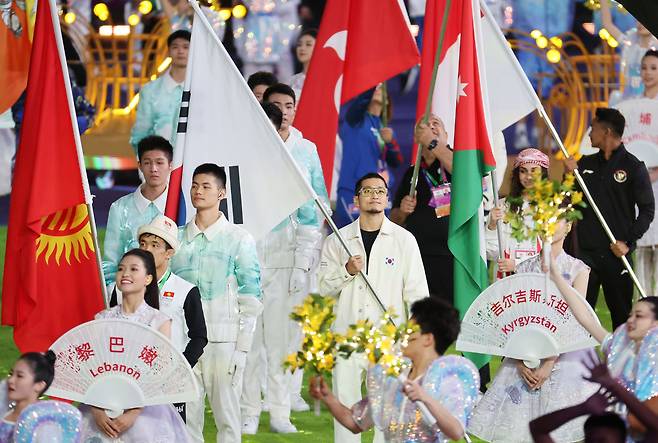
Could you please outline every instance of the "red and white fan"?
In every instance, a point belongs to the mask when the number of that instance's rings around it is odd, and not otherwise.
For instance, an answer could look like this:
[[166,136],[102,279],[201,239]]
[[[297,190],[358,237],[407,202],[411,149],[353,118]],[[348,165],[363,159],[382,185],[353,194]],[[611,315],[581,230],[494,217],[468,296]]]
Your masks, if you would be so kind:
[[54,342],[51,348],[57,355],[54,380],[48,391],[48,395],[80,402],[108,410],[109,415],[120,414],[123,410],[151,405],[186,402],[198,399],[199,389],[193,372],[185,358],[164,335],[146,325],[126,320],[102,319],[88,322],[71,329]]
[[[598,344],[577,321],[557,287],[541,273],[524,273],[510,276],[496,282],[487,288],[471,305],[461,323],[461,331],[457,340],[456,347],[458,351],[498,355],[526,361],[526,365],[531,368],[539,365],[541,359],[567,352],[593,347]],[[593,317],[597,318],[594,311],[589,308]]]

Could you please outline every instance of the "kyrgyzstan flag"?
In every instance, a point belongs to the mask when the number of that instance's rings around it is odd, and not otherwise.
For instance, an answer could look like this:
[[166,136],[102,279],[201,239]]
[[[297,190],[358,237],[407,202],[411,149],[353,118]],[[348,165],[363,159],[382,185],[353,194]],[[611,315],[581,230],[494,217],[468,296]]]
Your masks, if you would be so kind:
[[71,328],[89,320],[104,307],[98,263],[90,218],[86,203],[92,202],[82,160],[82,153],[70,88],[56,6],[53,0],[39,0],[27,89],[24,117],[15,167],[11,194],[2,297],[2,324],[14,326],[14,340],[21,352],[46,350],[58,337]]
[[331,189],[331,183],[339,109],[341,104],[397,74],[414,66],[419,62],[418,50],[409,29],[405,14],[398,0],[329,0],[324,12],[318,36],[293,125],[302,132],[305,137],[316,144],[324,173],[327,189]]
[[[424,110],[430,87],[434,59],[439,43],[444,13],[448,16],[439,62],[435,88],[432,92],[432,112],[443,120],[454,152],[452,174],[451,207],[448,245],[455,258],[454,270],[455,304],[461,315],[465,314],[471,303],[487,285],[488,277],[484,250],[482,212],[483,187],[482,178],[496,166],[491,146],[489,114],[482,49],[480,9],[478,0],[428,0],[426,7],[423,53],[418,106]],[[486,362],[486,357],[474,358],[475,362],[481,365]]]
[[2,85],[2,92],[0,96],[0,115],[14,104],[26,87],[30,55],[30,44],[25,1],[10,0],[7,9],[3,10],[0,22],[0,85]]

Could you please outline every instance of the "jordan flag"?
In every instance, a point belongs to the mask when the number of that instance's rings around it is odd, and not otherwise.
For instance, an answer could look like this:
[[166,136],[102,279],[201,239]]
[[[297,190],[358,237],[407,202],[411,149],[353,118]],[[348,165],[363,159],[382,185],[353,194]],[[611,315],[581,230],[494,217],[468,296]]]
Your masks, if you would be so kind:
[[[478,0],[427,0],[425,21],[426,26],[423,44],[423,68],[421,72],[418,109],[424,109],[431,81],[431,69],[439,40],[443,15],[448,14],[447,24],[440,56],[435,89],[432,93],[432,112],[443,120],[449,136],[449,142],[454,150],[452,178],[451,208],[448,245],[455,258],[454,271],[455,304],[462,316],[473,301],[487,285],[488,277],[484,251],[482,212],[481,208],[483,195],[482,178],[496,166],[492,152],[486,82],[482,50],[480,8]],[[474,361],[482,366],[486,361],[486,357],[473,356]]]
[[318,36],[293,125],[302,132],[305,137],[316,144],[324,173],[327,189],[331,189],[331,182],[339,109],[341,104],[397,74],[419,64],[419,55],[399,0],[329,0],[325,9]]
[[82,152],[64,54],[58,15],[55,0],[39,0],[27,88],[24,116],[13,179],[9,216],[2,297],[2,324],[14,326],[14,340],[21,352],[46,350],[61,335],[70,329],[89,320],[104,307],[98,262],[92,228],[93,219],[87,205],[91,200],[85,169],[81,162]]

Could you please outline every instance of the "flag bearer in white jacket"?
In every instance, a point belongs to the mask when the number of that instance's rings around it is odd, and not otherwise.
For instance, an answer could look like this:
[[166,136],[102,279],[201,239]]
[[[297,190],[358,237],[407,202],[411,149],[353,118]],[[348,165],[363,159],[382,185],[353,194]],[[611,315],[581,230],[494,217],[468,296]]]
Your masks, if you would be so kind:
[[262,309],[260,298],[260,272],[255,242],[251,235],[243,229],[230,223],[219,209],[220,200],[225,198],[226,173],[216,164],[206,163],[196,168],[193,175],[190,197],[196,212],[195,218],[179,231],[180,248],[172,261],[171,270],[200,289],[209,342],[194,370],[203,394],[197,402],[187,404],[187,422],[191,435],[196,441],[203,442],[205,399],[207,394],[213,413],[217,429],[217,442],[236,443],[241,441],[240,428],[240,395],[242,388],[242,379],[247,353],[251,346],[256,320]]
[[[257,246],[262,269],[263,313],[263,342],[254,344],[255,348],[249,358],[256,365],[258,361],[258,347],[262,346],[266,352],[268,364],[267,392],[266,397],[269,406],[271,431],[281,433],[292,433],[298,431],[290,421],[291,396],[308,408],[301,398],[293,376],[283,369],[282,363],[287,355],[298,350],[301,337],[299,326],[288,319],[294,305],[300,304],[309,291],[309,274],[319,260],[322,236],[321,231],[322,223],[314,201],[308,201],[272,230]],[[275,126],[304,177],[327,205],[328,199],[320,162],[315,145],[302,137],[301,133],[290,125],[294,117],[295,97],[293,90],[288,85],[276,84],[267,89],[263,96],[263,108]],[[242,429],[243,434],[256,434],[261,408],[260,383],[257,377],[258,371],[249,364],[242,399],[243,424]]]
[[[180,247],[178,239],[178,227],[174,221],[163,215],[158,215],[149,223],[138,228],[137,235],[140,249],[151,252],[155,261],[159,292],[159,309],[172,319],[171,332],[171,341],[177,350],[182,353],[192,368],[194,368],[208,342],[206,325],[198,288],[172,272],[169,265],[171,259]],[[122,295],[113,282],[109,287],[110,301],[110,308],[122,302]],[[184,420],[186,419],[185,403],[174,404]]]
[[[335,234],[331,234],[325,241],[322,251],[319,272],[320,294],[337,297],[335,331],[339,333],[345,333],[347,326],[363,319],[379,320],[382,312],[358,271],[363,271],[368,277],[383,304],[388,308],[392,307],[397,315],[396,323],[404,322],[412,303],[429,295],[428,287],[420,252],[414,236],[406,230],[390,221],[384,214],[388,200],[386,182],[378,173],[368,173],[356,182],[354,202],[360,208],[360,216],[356,221],[342,228],[340,232],[354,255],[349,257]],[[367,359],[362,355],[356,355],[347,360],[338,358],[333,374],[333,390],[338,399],[345,404],[353,404],[361,400],[361,387],[367,368]],[[359,442],[361,438],[334,421],[334,441],[344,443]]]

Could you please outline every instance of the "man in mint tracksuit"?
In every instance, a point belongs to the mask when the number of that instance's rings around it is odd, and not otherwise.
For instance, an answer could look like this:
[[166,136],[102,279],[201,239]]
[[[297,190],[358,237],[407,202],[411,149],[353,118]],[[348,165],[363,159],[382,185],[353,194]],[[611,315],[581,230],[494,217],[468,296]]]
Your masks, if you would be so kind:
[[178,30],[169,35],[167,40],[168,54],[171,59],[171,67],[160,77],[145,84],[140,91],[136,118],[130,137],[130,143],[135,149],[141,139],[150,135],[158,135],[164,137],[173,145],[175,141],[177,124],[181,102],[186,71],[191,34],[188,30]]
[[197,215],[179,232],[180,248],[171,263],[171,270],[184,279],[197,286],[200,290],[209,343],[194,369],[202,392],[197,402],[186,403],[187,424],[191,435],[196,441],[203,442],[205,399],[207,394],[213,413],[217,429],[217,442],[236,443],[241,441],[240,423],[240,395],[242,388],[242,377],[248,352],[251,347],[256,320],[262,310],[260,284],[260,271],[255,242],[251,235],[241,227],[233,225],[219,209],[219,203],[226,195],[226,175],[223,169],[214,164],[207,163],[201,165],[194,171],[190,196]]
[[139,227],[148,224],[157,216],[163,214],[166,203],[168,178],[170,174],[173,149],[171,145],[165,138],[158,136],[148,136],[141,140],[138,145],[139,168],[144,177],[144,181],[137,190],[116,200],[110,207],[104,242],[102,266],[106,285],[113,283],[118,264],[124,253],[131,249],[139,247],[137,232]]

